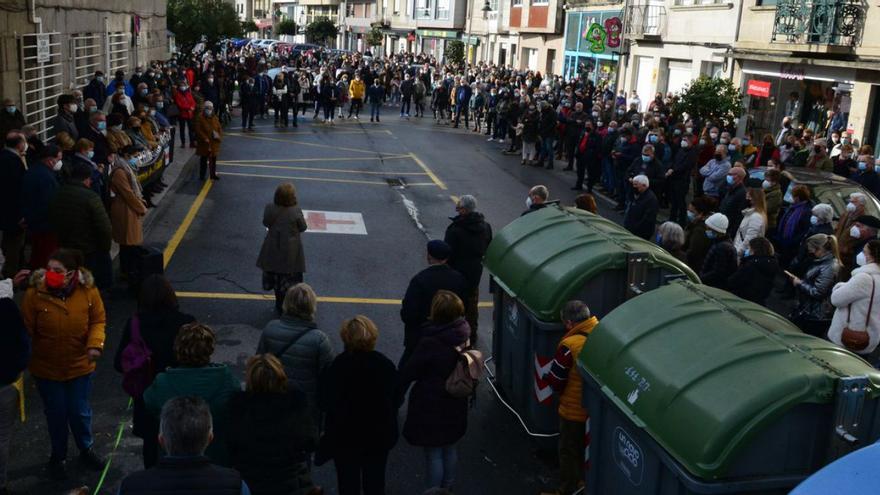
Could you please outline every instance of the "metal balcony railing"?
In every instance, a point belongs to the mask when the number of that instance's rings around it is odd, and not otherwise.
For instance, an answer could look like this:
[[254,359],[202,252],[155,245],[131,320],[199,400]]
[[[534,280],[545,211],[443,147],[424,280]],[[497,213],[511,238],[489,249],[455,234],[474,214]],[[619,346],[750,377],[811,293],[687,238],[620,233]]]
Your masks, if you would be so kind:
[[665,35],[666,25],[666,11],[665,6],[659,5],[630,5],[626,7],[624,26],[626,34],[633,36],[631,37],[660,36]]
[[773,42],[846,46],[857,46],[861,44],[867,7],[865,0],[778,0],[772,38]]

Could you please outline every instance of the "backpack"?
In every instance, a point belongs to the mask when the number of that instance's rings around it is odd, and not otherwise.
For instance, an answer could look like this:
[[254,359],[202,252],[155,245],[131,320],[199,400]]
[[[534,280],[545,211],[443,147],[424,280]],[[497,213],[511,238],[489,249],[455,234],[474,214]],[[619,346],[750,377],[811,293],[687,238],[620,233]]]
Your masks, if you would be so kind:
[[141,336],[139,319],[136,313],[131,319],[130,328],[131,332],[130,341],[121,353],[121,367],[123,372],[122,387],[131,397],[140,398],[153,379],[153,370],[152,353]]
[[458,358],[455,366],[452,372],[446,380],[445,387],[447,393],[456,398],[467,398],[475,395],[477,386],[483,375],[483,366],[484,360],[481,352],[475,349],[464,350],[463,347],[456,347]]

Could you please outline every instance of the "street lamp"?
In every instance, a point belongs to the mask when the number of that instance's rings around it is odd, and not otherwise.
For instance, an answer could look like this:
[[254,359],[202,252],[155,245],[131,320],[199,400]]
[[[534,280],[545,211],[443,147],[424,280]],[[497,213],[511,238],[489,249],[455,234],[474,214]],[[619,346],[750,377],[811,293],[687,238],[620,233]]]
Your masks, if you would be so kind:
[[490,5],[489,0],[485,0],[482,9],[481,7],[482,17],[485,21],[486,20],[488,16],[488,14],[492,9]]

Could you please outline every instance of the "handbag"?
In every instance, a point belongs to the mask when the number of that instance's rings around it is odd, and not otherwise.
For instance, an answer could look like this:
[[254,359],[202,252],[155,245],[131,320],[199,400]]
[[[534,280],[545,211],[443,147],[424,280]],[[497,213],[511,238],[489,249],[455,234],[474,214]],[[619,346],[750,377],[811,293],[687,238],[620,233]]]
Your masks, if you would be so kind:
[[123,349],[121,357],[121,367],[123,372],[122,387],[131,397],[140,398],[153,379],[153,368],[152,353],[141,335],[139,318],[137,314],[131,317],[130,327],[130,343]]
[[869,337],[868,330],[872,311],[875,292],[875,281],[873,276],[871,276],[872,288],[866,320],[865,326],[865,330],[853,330],[850,326],[850,317],[852,302],[847,309],[847,323],[843,330],[841,337],[841,341],[845,348],[853,352],[864,350],[869,344]]

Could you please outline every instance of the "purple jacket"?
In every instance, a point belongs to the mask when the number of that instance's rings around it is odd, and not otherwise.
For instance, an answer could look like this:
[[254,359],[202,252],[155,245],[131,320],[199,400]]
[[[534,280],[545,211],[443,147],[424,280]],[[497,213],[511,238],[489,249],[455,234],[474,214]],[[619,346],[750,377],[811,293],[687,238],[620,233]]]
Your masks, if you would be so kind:
[[415,382],[410,393],[406,420],[403,430],[403,435],[410,444],[418,446],[435,447],[452,445],[464,435],[467,427],[468,398],[455,398],[445,391],[445,382],[455,367],[458,357],[458,351],[454,348],[463,344],[469,339],[470,329],[463,317],[449,324],[441,326],[426,325],[422,332],[422,336],[415,351],[400,372],[401,389],[404,394],[411,383]]

